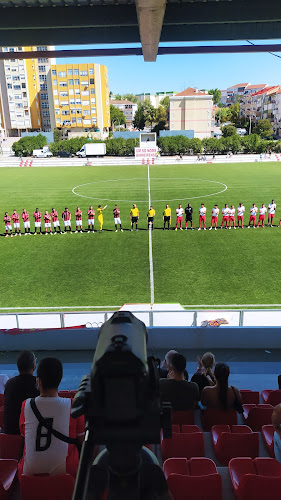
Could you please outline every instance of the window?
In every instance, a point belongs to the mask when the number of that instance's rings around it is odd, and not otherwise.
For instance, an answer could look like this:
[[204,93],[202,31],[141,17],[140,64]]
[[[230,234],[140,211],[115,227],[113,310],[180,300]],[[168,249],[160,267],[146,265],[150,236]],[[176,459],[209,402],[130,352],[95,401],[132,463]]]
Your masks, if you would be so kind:
[[88,76],[88,71],[81,71],[80,74],[80,76]]
[[21,103],[16,103],[15,107],[18,108],[23,108],[23,104]]
[[60,105],[61,103],[61,106],[68,106],[69,105],[68,101],[61,101]]
[[97,118],[95,117],[92,118],[93,123],[97,123]]
[[94,78],[91,78],[90,81],[90,85],[94,85]]
[[43,111],[42,113],[43,117],[49,117],[50,116],[49,111]]
[[48,58],[39,58],[38,61],[38,63],[44,63],[48,62]]
[[84,125],[90,125],[91,124],[91,120],[87,119],[84,120]]
[[89,91],[87,90],[88,91],[84,91],[86,90],[82,91],[82,96],[89,96]]
[[87,81],[81,81],[81,85],[84,86],[88,86],[89,84],[89,82]]
[[14,52],[14,48],[12,47],[10,47],[9,50],[9,52]]
[[55,108],[55,114],[60,115],[60,109],[59,108]]
[[47,46],[40,46],[42,47],[37,47],[37,51],[47,51]]
[[77,118],[77,123],[82,123],[82,118]]
[[76,117],[72,117],[71,120],[72,123],[76,123]]
[[55,99],[54,102],[55,105],[59,105],[59,100],[57,99]]
[[96,99],[95,98],[91,98],[91,103],[94,104],[96,103]]
[[95,89],[93,88],[92,87],[90,91],[91,95],[94,95],[95,93]]
[[89,68],[89,75],[93,75],[94,73],[94,68]]
[[22,99],[22,95],[20,94],[15,94],[14,96],[14,100],[15,99],[17,100]]
[[69,89],[69,95],[74,95],[74,89]]
[[79,85],[80,83],[79,84],[79,79],[75,79],[74,82],[75,85]]
[[69,85],[73,86],[73,79],[69,79],[68,82]]
[[90,115],[91,114],[90,110],[83,110],[83,116]]
[[47,77],[45,74],[40,74],[39,76],[39,80],[42,81],[46,81]]
[[60,118],[56,118],[56,122],[59,123],[61,123],[61,119]]
[[69,110],[62,110],[62,115],[69,115]]
[[82,114],[82,109],[77,108],[76,111],[77,114]]
[[24,90],[26,87],[26,83],[22,83],[21,85]]
[[48,94],[46,93],[42,93],[40,96],[42,100],[48,100]]
[[9,75],[7,75],[6,78],[7,81],[11,81],[11,76]]
[[39,68],[39,72],[45,72],[46,70],[46,66],[44,65],[39,65],[38,68]]
[[67,82],[65,81],[60,81],[59,84],[59,86],[63,87],[67,87]]
[[58,73],[58,76],[61,77],[66,77],[66,72],[64,71],[62,71]]
[[81,104],[81,99],[76,99],[76,104],[82,105]]
[[73,75],[73,70],[72,69],[68,69],[68,75],[71,76]]
[[10,71],[10,66],[5,66],[5,71]]
[[[47,91],[47,84],[40,84],[40,90],[43,91]],[[24,85],[26,84],[22,84],[22,86],[24,89],[25,87],[23,87],[23,85],[26,86]]]
[[79,75],[79,69],[74,69],[74,75]]
[[76,109],[73,109],[73,107],[70,111],[71,114],[76,114]]
[[82,102],[83,106],[89,106],[90,105],[90,101],[89,100],[85,100],[83,101]]
[[19,81],[20,79],[20,77],[18,76],[13,76],[12,79],[14,81]]
[[65,97],[69,96],[68,95],[68,92],[66,91],[61,91],[60,94],[60,96]]
[[16,115],[17,118],[23,118],[24,116],[23,112],[18,112]]
[[91,109],[92,114],[96,114],[96,108],[95,107]]
[[21,90],[21,85],[14,85],[14,90]]
[[53,92],[53,94],[57,96],[58,94],[58,90],[54,89]]
[[57,81],[55,78],[53,81],[53,86],[57,86]]
[[76,95],[80,95],[80,89],[75,89],[75,93]]
[[12,84],[10,83],[8,83],[7,86],[8,89],[12,89]]
[[75,100],[74,99],[70,99],[70,105],[75,105]]

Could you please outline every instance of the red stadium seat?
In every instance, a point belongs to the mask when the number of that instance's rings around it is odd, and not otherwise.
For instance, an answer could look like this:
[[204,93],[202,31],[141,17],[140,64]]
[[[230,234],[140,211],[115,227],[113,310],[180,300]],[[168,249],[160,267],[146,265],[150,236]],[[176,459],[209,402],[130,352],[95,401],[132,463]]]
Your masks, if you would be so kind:
[[169,458],[178,457],[183,457],[188,459],[192,457],[204,457],[205,450],[204,443],[204,436],[202,432],[195,432],[191,433],[173,433],[171,438],[166,438],[162,439],[161,446],[162,459],[164,461]]
[[240,390],[240,392],[242,399],[242,404],[259,404],[259,393],[258,391],[246,390]]
[[4,406],[4,394],[0,394],[0,407]]
[[58,391],[58,396],[60,397],[67,398],[71,398],[73,397],[71,391],[67,390],[61,390],[63,391]]
[[17,473],[17,461],[15,460],[11,460],[7,459],[7,460],[2,459],[4,460],[0,460],[0,500],[10,498],[11,492],[13,488],[13,483]]
[[265,425],[263,426],[262,427],[261,432],[264,442],[266,448],[270,456],[270,457],[275,458],[274,449],[274,429],[273,425]]
[[172,432],[175,433],[180,433],[181,431],[180,426],[178,425],[172,424]]
[[0,434],[0,459],[13,459],[18,461],[20,459],[22,448],[23,450],[23,437],[20,435],[15,435],[3,434],[4,433]]
[[182,433],[188,434],[189,433],[202,433],[201,429],[196,425],[183,425],[182,428]]
[[172,411],[172,424],[181,425],[179,426],[186,425],[193,425],[194,423],[194,415],[193,410],[188,410],[184,411]]
[[229,472],[234,493],[237,500],[247,500],[251,499],[266,500],[270,498],[280,498],[281,484],[281,464],[272,458],[256,458],[253,460],[248,457],[243,458],[233,458],[229,463]]
[[249,426],[254,431],[260,431],[263,425],[271,424],[271,418],[273,410],[273,406],[266,404],[252,405],[254,404],[247,404],[243,406],[243,416],[245,424]]
[[71,390],[73,391],[69,391],[71,395],[71,396],[69,397],[74,398],[77,392],[76,390]]
[[210,431],[213,425],[219,425],[224,424],[232,426],[233,425],[237,425],[237,412],[232,409],[224,411],[219,409],[207,408],[201,416],[201,420],[204,431]]
[[211,432],[214,450],[217,460],[223,465],[227,465],[230,460],[235,457],[249,457],[254,458],[259,455],[259,433],[253,433],[251,429],[247,426],[243,426],[239,425],[230,427],[226,425],[216,425],[212,427]]
[[46,476],[32,476],[22,475],[20,479],[21,495],[21,500],[42,500],[71,500],[74,487],[74,481],[73,477],[67,474],[60,474],[62,475]]
[[261,393],[262,398],[264,402],[265,403],[275,406],[281,403],[281,390],[262,390]]
[[188,461],[184,459],[170,459],[165,462],[163,467],[169,490],[172,496],[173,500],[222,500],[222,482],[221,477],[218,473],[215,465],[213,461],[207,458],[193,458]]

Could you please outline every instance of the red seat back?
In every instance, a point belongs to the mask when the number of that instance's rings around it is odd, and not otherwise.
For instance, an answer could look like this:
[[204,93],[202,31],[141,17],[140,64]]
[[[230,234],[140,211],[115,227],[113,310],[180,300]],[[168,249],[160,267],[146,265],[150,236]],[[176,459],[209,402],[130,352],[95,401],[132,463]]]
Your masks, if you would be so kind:
[[163,462],[169,458],[178,457],[183,457],[188,459],[192,457],[204,457],[205,450],[204,445],[204,437],[203,433],[196,432],[191,434],[179,434],[173,433],[171,439],[164,438],[161,443],[161,450]]
[[172,411],[172,424],[176,424],[181,426],[184,425],[193,425],[194,423],[194,415],[193,410],[188,410],[184,411]]
[[274,429],[273,425],[269,425],[271,424],[262,426],[261,433],[267,450],[270,456],[270,457],[274,458],[275,457],[274,450]]
[[210,431],[213,425],[217,425],[224,424],[232,426],[233,425],[237,425],[237,413],[235,410],[231,409],[225,411],[219,409],[207,408],[205,412],[201,415],[201,420],[204,431]]
[[65,390],[61,390],[63,391],[58,391],[58,393],[59,397],[70,398],[72,398],[72,394],[71,391]]
[[222,480],[220,475],[217,472],[216,474],[197,476],[187,476],[176,474],[171,474],[167,480],[168,488],[172,496],[173,500],[222,500]]
[[259,393],[258,391],[244,390],[240,390],[240,392],[242,399],[242,404],[259,404]]
[[8,491],[12,485],[17,473],[17,462],[16,460],[8,459],[2,459],[4,460],[0,460],[0,498],[8,498]]
[[246,424],[250,426],[253,431],[255,431],[259,432],[264,424],[265,425],[271,424],[271,420],[273,409],[273,407],[269,407],[269,405],[258,405],[258,406],[251,408],[249,412],[248,417],[246,420]]
[[247,500],[251,499],[266,500],[278,498],[280,497],[281,485],[281,477],[268,477],[256,475],[246,474],[241,480],[239,485],[237,498],[240,500]]
[[268,396],[268,400],[267,402],[273,406],[276,406],[281,403],[281,390],[275,390],[271,392],[270,392]]
[[173,474],[188,475],[189,475],[189,471],[188,462],[186,458],[181,457],[179,458],[170,458],[165,461],[163,465],[163,471],[166,478],[167,479],[169,475]]
[[0,407],[4,406],[4,394],[0,394]]
[[254,458],[259,456],[259,433],[227,433],[223,432],[218,438],[216,445],[214,446],[215,454],[219,462],[223,465],[227,465],[232,458],[239,457],[249,457]]
[[62,475],[46,476],[32,476],[22,475],[20,479],[21,495],[21,500],[42,500],[71,500],[74,487],[74,481],[73,477],[67,474],[60,474]]
[[23,447],[23,437],[20,435],[12,435],[0,433],[0,459],[13,459],[18,461],[20,458]]

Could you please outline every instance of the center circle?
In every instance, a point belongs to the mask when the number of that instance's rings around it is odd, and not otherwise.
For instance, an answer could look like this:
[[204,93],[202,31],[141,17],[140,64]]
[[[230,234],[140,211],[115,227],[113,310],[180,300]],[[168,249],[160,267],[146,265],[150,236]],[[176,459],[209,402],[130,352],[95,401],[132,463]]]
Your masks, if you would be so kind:
[[[153,203],[160,202],[166,202],[182,201],[203,198],[217,195],[222,193],[227,190],[227,185],[221,182],[206,179],[188,178],[150,178],[151,196]],[[80,189],[78,188],[84,188],[87,193],[88,186],[93,186],[96,191],[100,191],[103,193],[104,190],[103,186],[109,183],[118,183],[118,188],[116,184],[116,189],[120,196],[120,191],[122,191],[122,182],[133,182],[137,181],[134,187],[134,192],[146,190],[148,194],[148,180],[145,178],[134,178],[126,179],[114,179],[91,182],[75,186],[72,190],[72,193],[78,196],[88,199],[113,202],[148,203],[149,200],[148,195],[146,200],[128,199],[120,199],[116,198],[112,199],[103,197],[103,194],[100,196],[91,196],[79,193]],[[215,192],[204,194],[203,193],[196,196],[186,196],[187,192],[185,191],[198,191],[198,185],[195,183],[210,183],[214,185],[219,186],[224,189]],[[184,196],[180,196],[176,198],[155,199],[153,193],[160,191],[161,195],[165,189],[168,190],[181,191]],[[178,188],[171,186],[171,181],[175,181],[179,184]],[[156,180],[158,184],[153,185]]]

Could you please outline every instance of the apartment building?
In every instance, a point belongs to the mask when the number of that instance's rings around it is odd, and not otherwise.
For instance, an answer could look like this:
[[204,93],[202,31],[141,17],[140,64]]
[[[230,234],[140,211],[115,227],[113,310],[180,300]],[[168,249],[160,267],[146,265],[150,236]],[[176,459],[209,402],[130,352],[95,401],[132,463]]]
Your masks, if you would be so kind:
[[[109,105],[112,105],[120,110],[124,113],[125,117],[126,124],[126,128],[130,130],[131,129],[133,128],[133,120],[136,112],[138,108],[138,104],[131,102],[127,100],[111,100]],[[115,123],[114,126],[116,127],[119,123]]]
[[92,128],[99,129],[101,138],[103,138],[103,133],[110,127],[110,111],[108,81],[108,71],[105,66],[92,63],[87,63],[83,64],[52,65],[47,76],[47,83],[49,90],[49,103],[51,128],[63,128],[71,130],[71,132],[84,131]]
[[[36,60],[37,66],[37,70],[39,82],[39,86],[38,90],[39,94],[40,109],[41,117],[41,130],[47,132],[51,131],[51,123],[49,97],[49,92],[48,85],[47,76],[50,70],[51,66],[56,64],[56,58],[51,58],[43,57]],[[42,46],[40,47],[36,47],[37,51],[42,51],[53,50],[56,48],[52,46]]]
[[207,91],[203,92],[190,87],[182,92],[170,97],[169,126],[170,130],[194,130],[194,136],[201,139],[213,136],[214,125],[213,102],[212,95],[209,95]]
[[162,92],[150,93],[146,93],[136,94],[136,96],[140,102],[145,102],[143,101],[148,100],[155,108],[159,107],[160,104],[162,99],[166,97],[174,96],[176,93],[172,91],[164,91]]

